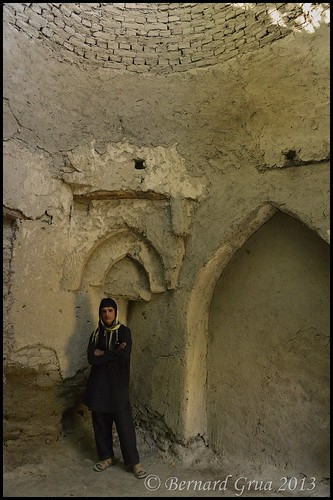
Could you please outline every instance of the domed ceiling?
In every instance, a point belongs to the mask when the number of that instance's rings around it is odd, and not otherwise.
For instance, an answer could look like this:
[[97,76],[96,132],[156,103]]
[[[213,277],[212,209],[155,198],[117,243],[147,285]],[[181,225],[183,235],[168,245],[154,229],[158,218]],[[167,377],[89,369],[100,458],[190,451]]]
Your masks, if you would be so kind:
[[328,23],[329,3],[309,4],[291,3],[114,3],[10,3],[3,6],[4,19],[17,29],[42,44],[46,44],[55,51],[60,59],[69,59],[84,65],[93,65],[142,73],[147,72],[166,73],[210,66],[258,49],[292,32],[305,30],[311,33],[321,25]]

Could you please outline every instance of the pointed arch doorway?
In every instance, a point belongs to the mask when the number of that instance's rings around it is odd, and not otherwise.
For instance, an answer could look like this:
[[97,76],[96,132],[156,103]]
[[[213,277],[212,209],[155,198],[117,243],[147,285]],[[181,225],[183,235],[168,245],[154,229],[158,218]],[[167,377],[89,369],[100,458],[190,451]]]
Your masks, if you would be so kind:
[[207,417],[207,437],[210,447],[239,463],[250,463],[278,467],[282,472],[289,469],[313,475],[328,472],[329,462],[329,247],[319,236],[293,217],[278,212],[257,230],[233,256],[216,283],[210,306],[208,326],[206,407]]

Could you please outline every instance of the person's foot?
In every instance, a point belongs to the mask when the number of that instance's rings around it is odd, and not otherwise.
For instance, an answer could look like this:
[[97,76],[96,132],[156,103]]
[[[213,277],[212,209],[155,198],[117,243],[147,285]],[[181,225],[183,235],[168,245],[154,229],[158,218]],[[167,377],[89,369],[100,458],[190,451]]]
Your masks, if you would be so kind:
[[115,465],[115,459],[112,457],[109,458],[104,460],[103,460],[95,464],[93,468],[94,471],[98,471],[98,472],[106,470],[109,467]]
[[141,463],[138,463],[132,467],[132,472],[134,473],[135,477],[139,479],[143,478],[147,476],[147,472],[146,471],[143,467]]

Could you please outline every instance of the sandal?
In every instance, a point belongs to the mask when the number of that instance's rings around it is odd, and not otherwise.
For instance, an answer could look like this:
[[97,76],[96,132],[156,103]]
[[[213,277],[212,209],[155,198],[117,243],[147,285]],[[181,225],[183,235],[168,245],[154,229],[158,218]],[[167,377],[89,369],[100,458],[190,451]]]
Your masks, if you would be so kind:
[[141,464],[142,463],[137,463],[139,464],[134,465],[132,469],[133,472],[136,478],[140,479],[145,477],[147,476],[147,472],[146,471]]
[[94,471],[100,472],[105,470],[109,467],[115,465],[115,461],[114,458],[109,458],[95,464],[93,468]]

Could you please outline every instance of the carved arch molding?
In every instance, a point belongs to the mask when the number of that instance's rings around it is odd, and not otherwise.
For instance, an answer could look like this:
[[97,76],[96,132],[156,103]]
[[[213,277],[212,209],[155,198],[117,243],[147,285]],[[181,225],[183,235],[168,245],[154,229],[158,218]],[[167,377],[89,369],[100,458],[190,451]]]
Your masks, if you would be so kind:
[[67,257],[64,264],[63,274],[61,284],[62,288],[68,291],[87,291],[92,287],[106,292],[111,289],[114,296],[121,297],[132,300],[150,300],[151,294],[166,291],[166,282],[164,268],[161,256],[149,241],[139,233],[127,228],[121,228],[105,235],[85,250],[80,246],[76,247]]

